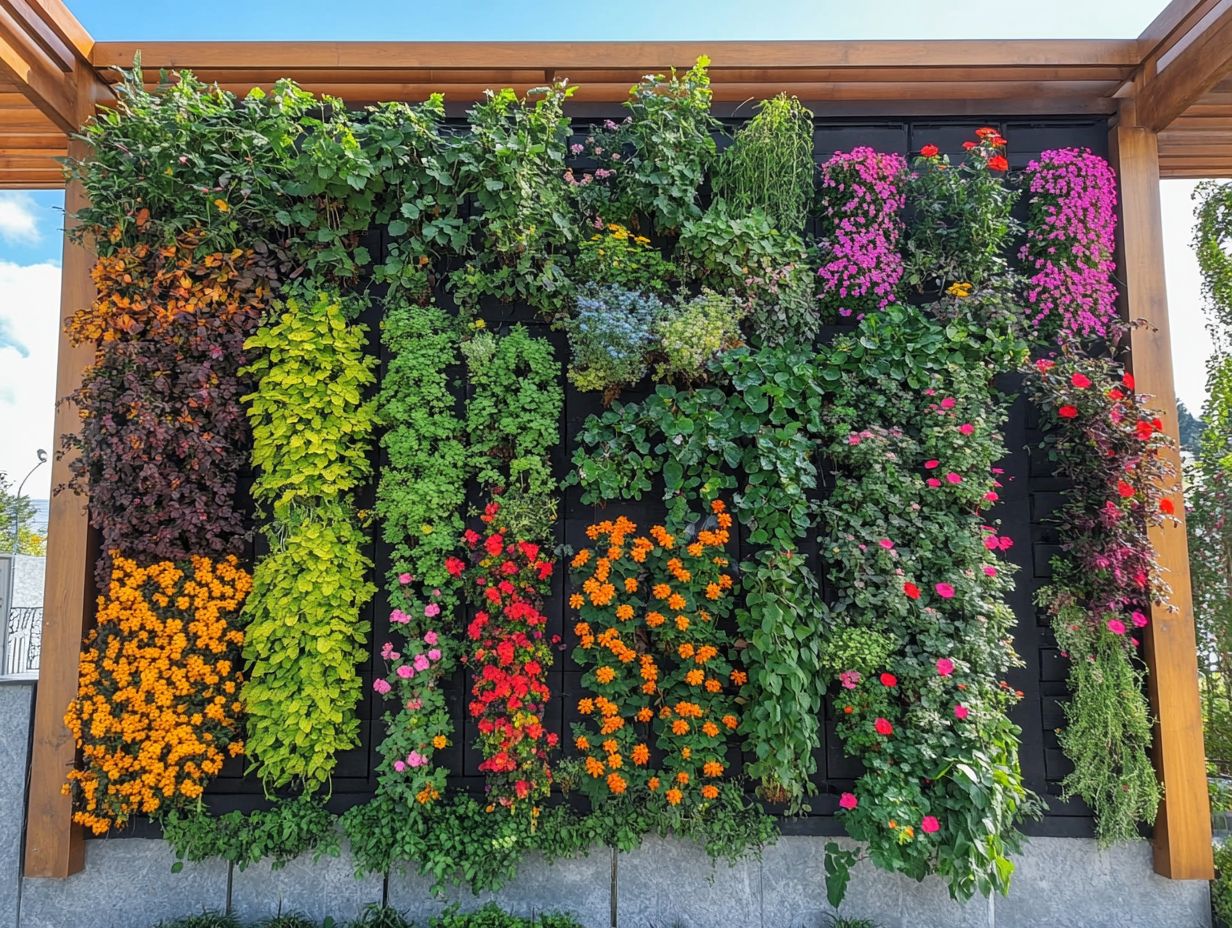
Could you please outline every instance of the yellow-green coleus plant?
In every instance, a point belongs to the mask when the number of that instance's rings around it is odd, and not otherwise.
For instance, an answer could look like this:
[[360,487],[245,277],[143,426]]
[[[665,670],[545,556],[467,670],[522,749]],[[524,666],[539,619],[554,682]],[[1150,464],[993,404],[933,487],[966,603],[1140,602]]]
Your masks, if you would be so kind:
[[253,591],[245,605],[247,681],[243,694],[249,719],[247,753],[267,788],[297,783],[309,791],[329,780],[337,753],[357,745],[359,724],[353,712],[362,692],[358,666],[364,658],[369,625],[359,614],[376,590],[368,579],[367,537],[358,522],[350,492],[370,475],[369,453],[375,418],[374,404],[363,396],[374,380],[375,359],[364,355],[365,329],[348,324],[340,298],[327,294],[287,299],[281,313],[245,343],[256,356],[246,371],[257,379],[257,389],[245,398],[253,434],[253,464],[259,469],[252,495],[274,517],[265,530],[271,552],[256,566]]

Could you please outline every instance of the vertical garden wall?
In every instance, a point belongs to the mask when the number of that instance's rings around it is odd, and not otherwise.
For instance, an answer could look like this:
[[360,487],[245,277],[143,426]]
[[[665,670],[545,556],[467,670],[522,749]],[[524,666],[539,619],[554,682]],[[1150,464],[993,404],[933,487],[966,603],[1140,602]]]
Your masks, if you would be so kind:
[[829,121],[787,96],[717,119],[703,62],[687,73],[647,78],[610,114],[570,119],[566,83],[519,96],[502,90],[456,116],[439,99],[352,111],[287,84],[240,101],[185,76],[153,95],[128,80],[117,106],[86,128],[95,155],[72,168],[91,198],[79,218],[98,249],[98,300],[72,318],[69,334],[98,348],[75,403],[84,416],[74,488],[87,493],[100,544],[98,614],[67,721],[83,752],[70,781],[78,821],[98,834],[165,834],[184,860],[224,857],[237,865],[333,851],[344,833],[360,870],[417,867],[439,885],[498,886],[530,851],[565,857],[605,844],[628,852],[647,836],[678,834],[721,858],[755,854],[779,833],[854,837],[825,854],[826,885],[836,905],[858,858],[915,879],[937,874],[956,899],[1008,890],[1023,834],[1129,840],[1149,829],[1159,802],[1138,637],[1153,602],[1167,599],[1145,532],[1169,517],[1161,425],[1116,360],[1124,338],[1112,265],[1116,182],[1103,156],[1103,120]]

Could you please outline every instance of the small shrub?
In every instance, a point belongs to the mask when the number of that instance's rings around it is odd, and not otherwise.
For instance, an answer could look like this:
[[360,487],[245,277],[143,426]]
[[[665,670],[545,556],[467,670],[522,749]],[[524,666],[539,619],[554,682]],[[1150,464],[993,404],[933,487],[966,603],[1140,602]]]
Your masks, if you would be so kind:
[[1224,843],[1215,846],[1214,859],[1216,878],[1211,884],[1211,901],[1216,923],[1225,926],[1232,925],[1232,844]]
[[256,928],[321,928],[319,923],[299,913],[288,913],[274,916],[257,923]]
[[623,225],[611,223],[579,243],[577,256],[574,261],[573,279],[579,284],[615,284],[627,288],[665,295],[678,275],[678,270],[672,262],[665,260],[648,238],[631,232]]
[[558,913],[545,913],[537,916],[525,917],[506,912],[495,904],[489,904],[473,912],[463,913],[448,911],[430,921],[430,928],[580,928],[579,923],[570,916]]
[[708,291],[664,315],[658,327],[663,359],[656,369],[655,376],[659,379],[697,380],[704,377],[707,363],[720,353],[740,343],[740,307],[734,297]]
[[569,380],[580,390],[613,393],[642,379],[648,371],[648,355],[655,340],[654,327],[667,308],[656,296],[643,294],[619,285],[587,286],[579,293],[574,316],[564,325],[569,338],[572,360],[568,373]]

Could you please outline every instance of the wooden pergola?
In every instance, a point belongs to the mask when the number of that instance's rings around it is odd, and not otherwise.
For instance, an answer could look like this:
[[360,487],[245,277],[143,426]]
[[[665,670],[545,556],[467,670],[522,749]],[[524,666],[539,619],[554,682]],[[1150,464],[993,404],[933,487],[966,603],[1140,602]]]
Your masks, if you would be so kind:
[[[183,67],[238,94],[288,76],[312,92],[334,94],[352,103],[419,99],[440,90],[452,101],[471,101],[489,87],[531,88],[565,75],[580,86],[578,103],[615,103],[643,73],[690,65],[701,54],[710,55],[715,100],[737,102],[787,90],[823,114],[981,116],[1104,114],[1110,121],[1109,151],[1121,183],[1120,264],[1128,318],[1147,322],[1132,334],[1132,365],[1140,390],[1153,395],[1174,440],[1177,432],[1159,200],[1159,179],[1232,176],[1232,0],[1174,0],[1136,40],[954,41],[624,42],[575,43],[95,42],[59,0],[0,0],[0,189],[60,188],[66,185],[57,158],[86,154],[72,135],[99,105],[108,105],[117,67],[129,67],[138,51],[147,75]],[[61,718],[76,689],[81,639],[91,616],[91,536],[83,503],[62,494],[51,501],[41,666],[37,695],[25,851],[26,876],[64,877],[83,868],[85,843],[61,787],[74,760],[74,744]],[[1155,870],[1174,879],[1209,879],[1213,874],[1196,652],[1184,525],[1159,530],[1152,536],[1173,588],[1172,610],[1156,608],[1145,642],[1152,705],[1158,718],[1154,758],[1167,795],[1153,834]],[[60,315],[66,316],[91,300],[90,252],[65,241]],[[91,346],[73,347],[61,336],[56,394],[70,394],[93,355]],[[75,412],[62,408],[55,417],[57,433],[76,428]],[[68,217],[81,205],[82,191],[70,183],[65,191]],[[53,486],[67,481],[67,461],[53,467]]]

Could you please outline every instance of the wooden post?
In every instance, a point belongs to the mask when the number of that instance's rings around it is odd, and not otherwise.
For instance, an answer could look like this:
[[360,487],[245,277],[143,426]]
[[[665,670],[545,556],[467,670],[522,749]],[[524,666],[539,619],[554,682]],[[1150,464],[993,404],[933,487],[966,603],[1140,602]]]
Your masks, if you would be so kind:
[[[64,713],[77,692],[78,666],[83,636],[93,613],[93,566],[95,558],[84,498],[68,492],[53,495],[50,503],[40,669],[36,697],[26,828],[25,876],[63,878],[84,868],[83,829],[71,823],[71,801],[61,790],[77,756],[74,741],[64,724]],[[94,260],[90,251],[69,241],[66,233],[63,252],[56,397],[65,397],[80,385],[83,371],[94,359],[93,345],[71,346],[64,333],[64,320],[94,300],[91,270]],[[77,108],[80,124],[93,113],[96,79],[92,73],[79,73]],[[55,435],[76,431],[80,423],[77,407],[62,402],[55,413]],[[80,183],[66,185],[65,205],[66,227],[72,227],[74,213],[85,203]],[[68,481],[68,459],[55,458],[52,469],[52,488]],[[89,152],[84,142],[69,140],[68,155],[79,159]]]
[[1165,283],[1157,134],[1136,124],[1132,100],[1122,110],[1110,134],[1110,153],[1120,178],[1120,266],[1124,281],[1128,320],[1142,323],[1131,332],[1131,365],[1138,391],[1149,395],[1175,446],[1167,454],[1178,475],[1170,490],[1180,524],[1152,530],[1150,537],[1171,589],[1170,605],[1152,608],[1152,619],[1144,634],[1150,700],[1155,716],[1154,761],[1166,793],[1154,829],[1154,865],[1156,872],[1173,879],[1213,879],[1212,838],[1198,681],[1197,654],[1178,449],[1178,422]]

